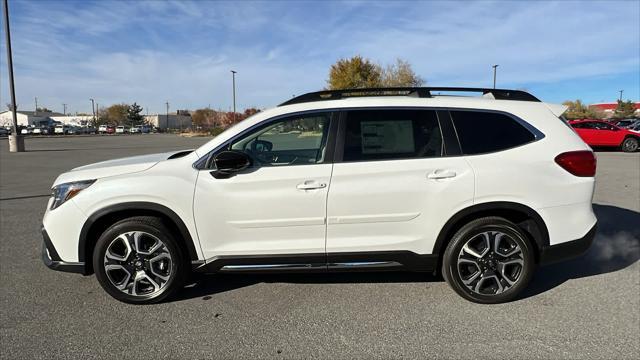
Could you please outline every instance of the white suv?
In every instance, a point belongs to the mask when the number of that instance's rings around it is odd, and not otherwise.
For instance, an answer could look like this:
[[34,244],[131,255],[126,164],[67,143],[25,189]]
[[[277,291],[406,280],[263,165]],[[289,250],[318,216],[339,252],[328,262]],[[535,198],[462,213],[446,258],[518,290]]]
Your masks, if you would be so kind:
[[[524,91],[456,88],[396,88],[325,91],[298,96],[275,108],[258,113],[226,131],[196,150],[148,155],[108,161],[76,168],[57,177],[43,222],[43,261],[52,269],[95,275],[104,289],[118,300],[133,303],[159,302],[181,288],[191,272],[213,272],[406,270],[441,273],[460,296],[479,303],[496,303],[512,300],[528,285],[536,266],[575,256],[587,251],[595,234],[596,219],[590,206],[594,188],[595,158],[590,148],[559,118],[565,107],[542,102]],[[431,95],[437,91],[477,91],[485,94],[479,97]]]

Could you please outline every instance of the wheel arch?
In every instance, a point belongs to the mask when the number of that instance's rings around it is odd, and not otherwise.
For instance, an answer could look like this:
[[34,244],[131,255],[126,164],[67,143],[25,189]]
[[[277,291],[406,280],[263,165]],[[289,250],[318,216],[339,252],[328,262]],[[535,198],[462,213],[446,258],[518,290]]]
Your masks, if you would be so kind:
[[459,211],[448,220],[442,228],[437,237],[432,253],[439,256],[440,262],[449,242],[453,236],[462,226],[475,219],[490,216],[499,216],[515,223],[534,242],[535,248],[535,258],[538,263],[542,250],[550,245],[548,229],[541,216],[533,209],[523,204],[512,202],[488,202],[486,203],[476,204]]
[[180,217],[172,210],[165,206],[156,203],[148,202],[127,202],[108,206],[93,213],[86,221],[81,229],[78,248],[78,256],[79,262],[83,262],[85,267],[85,273],[89,274],[93,273],[93,266],[91,260],[95,245],[100,235],[110,226],[119,221],[130,217],[139,216],[152,216],[160,218],[163,222],[174,234],[178,243],[191,261],[198,260],[198,256],[193,239],[188,229]]

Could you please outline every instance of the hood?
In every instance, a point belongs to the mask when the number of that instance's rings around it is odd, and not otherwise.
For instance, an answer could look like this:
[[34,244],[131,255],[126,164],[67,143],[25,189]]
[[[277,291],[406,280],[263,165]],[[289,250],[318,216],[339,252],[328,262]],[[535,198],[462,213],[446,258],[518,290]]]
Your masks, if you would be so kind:
[[189,153],[185,150],[137,156],[104,161],[75,168],[67,172],[60,175],[55,181],[53,186],[63,183],[77,181],[96,179],[144,171],[152,167],[159,162],[169,159],[180,157]]

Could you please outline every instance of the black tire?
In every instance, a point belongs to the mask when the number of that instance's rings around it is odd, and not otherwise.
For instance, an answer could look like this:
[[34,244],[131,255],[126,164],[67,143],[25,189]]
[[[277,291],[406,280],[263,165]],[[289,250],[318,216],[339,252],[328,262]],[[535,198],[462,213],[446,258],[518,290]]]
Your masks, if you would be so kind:
[[[485,304],[491,304],[507,302],[517,297],[530,282],[536,267],[533,248],[530,240],[515,224],[501,217],[485,217],[470,222],[457,231],[448,245],[443,257],[442,274],[446,281],[457,294],[470,301]],[[468,255],[463,249],[467,243],[472,244],[478,241],[483,242],[485,234],[488,244],[493,243],[481,258]],[[505,242],[509,242],[512,248],[495,250],[496,238],[499,233],[506,235]],[[495,293],[483,293],[481,285],[493,282]],[[517,251],[515,244],[519,247],[520,252],[508,258],[504,258],[495,251],[502,251],[506,253],[510,251]],[[465,280],[477,278],[478,282],[465,285],[462,272],[472,272],[472,276],[467,276]],[[509,284],[504,276],[505,269],[511,269],[510,281],[515,280],[514,284]],[[464,265],[466,256],[475,261],[475,264]],[[518,264],[503,265],[505,262],[518,262]],[[517,258],[522,260],[522,265],[518,261],[508,260]],[[470,288],[478,285],[478,292]],[[493,252],[491,259],[487,256]],[[478,269],[473,272],[468,269]],[[501,265],[504,270],[500,273]],[[482,280],[485,276],[488,280]]]
[[623,152],[627,152],[631,153],[636,151],[637,150],[639,146],[639,142],[637,138],[631,137],[629,137],[624,139],[621,145],[621,149]]
[[[127,303],[138,304],[147,304],[161,302],[182,288],[189,274],[188,263],[184,253],[178,244],[173,233],[164,225],[160,219],[153,217],[132,217],[120,221],[111,226],[101,235],[96,244],[93,255],[93,265],[97,280],[106,292],[117,300]],[[124,266],[122,274],[140,272],[153,278],[155,287],[148,282],[156,291],[138,294],[132,294],[131,287],[122,291],[115,285],[107,274],[106,262],[111,260],[106,257],[107,250],[121,235],[126,234],[125,239],[133,238],[136,233],[140,233],[152,241],[158,240],[164,245],[157,253],[151,252],[147,255],[141,255],[135,252],[135,248],[131,247],[125,261],[117,261]],[[148,259],[156,256],[160,253],[169,255],[169,260],[159,260],[167,263],[165,271],[168,279],[164,281],[154,276],[156,275],[147,268],[153,265]],[[128,264],[134,260],[141,260],[136,265]],[[137,289],[136,281],[131,284]],[[114,251],[112,246],[110,253]],[[124,283],[129,283],[125,279]]]

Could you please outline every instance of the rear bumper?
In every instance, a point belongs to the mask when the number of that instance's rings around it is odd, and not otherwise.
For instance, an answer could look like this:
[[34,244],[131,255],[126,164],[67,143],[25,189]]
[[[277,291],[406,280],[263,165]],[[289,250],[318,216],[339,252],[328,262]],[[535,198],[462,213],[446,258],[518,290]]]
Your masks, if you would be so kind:
[[51,241],[46,231],[43,226],[42,231],[43,239],[42,256],[42,260],[45,265],[49,268],[53,270],[65,272],[79,273],[85,275],[86,275],[85,262],[66,262],[62,261]]
[[579,239],[546,247],[542,249],[540,260],[540,265],[545,265],[571,259],[580,256],[587,252],[594,240],[597,227],[595,223],[585,236]]

